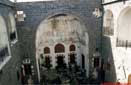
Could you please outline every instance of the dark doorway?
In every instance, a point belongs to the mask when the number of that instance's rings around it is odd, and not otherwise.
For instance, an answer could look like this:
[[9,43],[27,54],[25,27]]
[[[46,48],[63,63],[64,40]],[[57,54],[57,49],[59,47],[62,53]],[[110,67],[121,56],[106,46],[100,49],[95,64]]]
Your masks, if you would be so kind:
[[10,40],[12,41],[16,39],[16,32],[14,32],[10,34]]
[[70,62],[68,63],[73,64],[77,63],[76,62],[75,59],[76,61],[75,54],[71,54],[69,55],[70,57]]
[[45,47],[44,50],[44,54],[49,54],[50,52],[50,48],[49,47]]
[[51,65],[51,60],[49,56],[46,56],[45,59],[45,67],[49,69],[50,69]]
[[24,64],[24,70],[26,75],[31,75],[31,64]]
[[64,59],[64,56],[57,56],[57,68],[65,68],[66,66]]
[[99,58],[94,58],[94,68],[99,67],[99,62],[100,64],[99,59]]
[[85,69],[85,57],[82,53],[82,68]]

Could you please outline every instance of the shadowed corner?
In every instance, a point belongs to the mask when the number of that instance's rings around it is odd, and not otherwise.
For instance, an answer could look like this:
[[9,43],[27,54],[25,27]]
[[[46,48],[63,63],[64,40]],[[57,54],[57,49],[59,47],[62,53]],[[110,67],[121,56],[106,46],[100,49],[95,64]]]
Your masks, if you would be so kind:
[[[105,82],[116,82],[117,81],[116,78],[116,71],[114,61],[112,50],[111,43],[111,39],[109,37],[105,36],[103,36],[103,46],[102,44],[103,49],[102,56],[103,54],[105,64],[106,66],[105,80]],[[110,62],[107,60],[110,59]]]

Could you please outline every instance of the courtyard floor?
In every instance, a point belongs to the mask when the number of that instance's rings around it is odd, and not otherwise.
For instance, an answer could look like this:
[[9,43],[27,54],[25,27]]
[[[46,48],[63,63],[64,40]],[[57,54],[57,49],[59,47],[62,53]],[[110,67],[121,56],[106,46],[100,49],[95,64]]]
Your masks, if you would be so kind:
[[90,79],[86,77],[86,74],[84,70],[72,71],[74,70],[70,71],[69,69],[60,70],[58,71],[54,69],[49,70],[41,71],[41,85],[93,85],[91,84],[95,85],[99,85],[99,81]]

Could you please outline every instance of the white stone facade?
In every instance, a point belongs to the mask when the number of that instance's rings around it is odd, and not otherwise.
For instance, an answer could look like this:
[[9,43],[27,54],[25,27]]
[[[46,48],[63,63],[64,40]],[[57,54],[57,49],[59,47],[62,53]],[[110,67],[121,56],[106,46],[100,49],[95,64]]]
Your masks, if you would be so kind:
[[[130,23],[131,25],[131,17],[130,19],[131,15],[131,1],[129,0],[130,1],[120,2],[114,3],[106,5],[104,5],[104,12],[105,14],[107,10],[110,10],[111,11],[113,15],[114,31],[114,35],[110,36],[107,37],[109,37],[111,41],[111,46],[113,55],[114,65],[115,63],[116,76],[117,80],[115,81],[122,82],[128,82],[128,77],[130,73],[131,75],[131,47],[121,47],[117,46],[119,47],[116,46],[117,38],[119,37],[119,33],[121,33],[121,36],[124,36],[125,34],[129,34],[129,36],[126,37],[128,41],[129,40],[131,39],[127,37],[131,36],[130,35],[131,33],[131,29],[128,28],[131,28]],[[127,18],[125,20],[125,23],[121,21],[124,21],[124,18],[120,18],[123,16],[126,16]],[[120,30],[125,29],[122,31]],[[130,26],[127,26],[128,25]],[[124,31],[125,30],[127,31]]]

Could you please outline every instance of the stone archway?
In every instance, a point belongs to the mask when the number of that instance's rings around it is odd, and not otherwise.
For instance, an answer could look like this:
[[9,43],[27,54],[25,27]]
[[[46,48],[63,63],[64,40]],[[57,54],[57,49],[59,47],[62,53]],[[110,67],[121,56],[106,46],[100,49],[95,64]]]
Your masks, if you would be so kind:
[[57,44],[56,44],[54,48],[55,52],[56,54],[57,52],[56,60],[56,64],[57,64],[56,68],[58,69],[61,68],[65,68],[66,66],[64,58],[65,58],[65,55],[59,53],[65,53],[65,46],[63,44],[59,43]]
[[76,64],[76,56],[75,52],[76,50],[76,46],[73,44],[72,43],[69,47],[70,54],[69,55],[69,64]]
[[131,7],[128,7],[124,9],[123,8],[122,13],[121,11],[119,18],[118,16],[118,20],[117,35],[117,45],[115,46],[120,47],[131,47],[131,36],[130,38],[131,34],[131,28],[130,30],[131,26],[131,23],[130,25],[131,19]]
[[[64,14],[59,14],[48,18],[43,21],[42,21],[37,30],[36,37],[36,60],[38,64],[39,57],[40,55],[43,51],[43,47],[50,46],[50,55],[52,58],[52,64],[54,68],[57,65],[56,62],[57,59],[55,58],[60,58],[57,60],[60,60],[67,64],[68,62],[68,58],[69,50],[76,52],[77,56],[76,56],[77,58],[76,63],[77,61],[80,66],[81,64],[81,59],[80,55],[83,54],[85,57],[85,65],[87,70],[89,67],[88,56],[89,51],[88,48],[89,48],[88,45],[89,40],[88,35],[86,28],[83,24],[76,16]],[[39,66],[37,63],[38,75],[40,79],[40,75]],[[73,44],[71,43],[75,43],[76,46],[71,46],[70,49],[69,49],[69,45]],[[63,53],[65,57],[58,56],[62,54],[63,56]],[[60,61],[59,63],[61,63]]]

